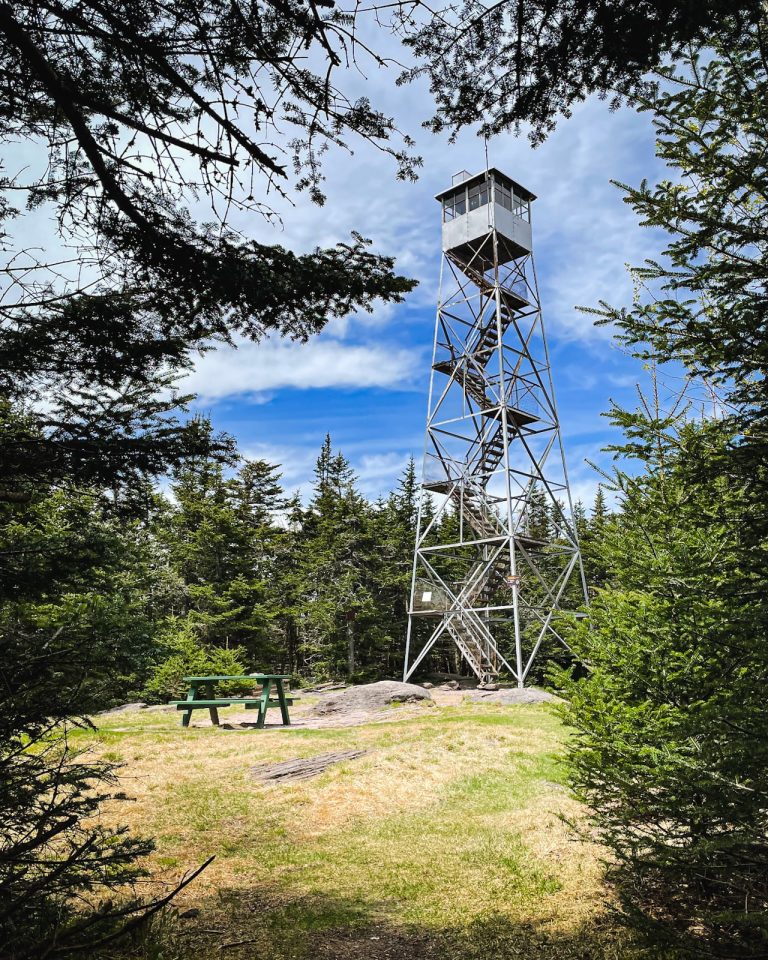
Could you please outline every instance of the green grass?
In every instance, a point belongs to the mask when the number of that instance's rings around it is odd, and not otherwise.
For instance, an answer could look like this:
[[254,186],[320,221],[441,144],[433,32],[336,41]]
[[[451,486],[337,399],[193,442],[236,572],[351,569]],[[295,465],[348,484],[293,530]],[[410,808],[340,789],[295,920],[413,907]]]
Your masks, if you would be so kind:
[[[543,705],[511,707],[464,704],[423,710],[395,721],[349,728],[229,731],[200,726],[182,730],[177,712],[146,711],[105,717],[97,734],[78,733],[83,745],[124,758],[125,791],[134,799],[112,805],[106,815],[158,840],[151,866],[158,881],[169,882],[213,854],[216,861],[179,897],[178,910],[196,906],[200,917],[157,928],[162,932],[136,945],[134,956],[157,956],[157,938],[165,939],[165,960],[189,956],[201,960],[268,956],[274,960],[412,958],[547,958],[551,960],[627,960],[641,956],[609,919],[598,851],[572,838],[560,815],[579,816],[580,810],[565,788],[561,755],[565,734],[554,711]],[[335,766],[311,781],[277,785],[258,782],[248,774],[252,765],[352,748],[368,750],[366,756]]]

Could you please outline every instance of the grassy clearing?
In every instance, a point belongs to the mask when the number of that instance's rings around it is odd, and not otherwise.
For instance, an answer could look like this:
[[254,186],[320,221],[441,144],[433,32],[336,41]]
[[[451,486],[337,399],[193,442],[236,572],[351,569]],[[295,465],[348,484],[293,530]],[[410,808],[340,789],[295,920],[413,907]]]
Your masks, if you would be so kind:
[[[169,882],[214,853],[217,859],[180,899],[177,909],[199,908],[201,914],[166,933],[165,960],[178,956],[247,958],[268,955],[276,960],[315,958],[477,957],[628,960],[637,956],[609,921],[597,850],[572,840],[558,816],[580,813],[564,787],[559,759],[564,734],[557,718],[548,706],[502,707],[464,704],[454,707],[432,707],[397,722],[336,729],[236,731],[199,727],[184,731],[175,712],[139,712],[105,717],[97,735],[81,735],[94,750],[124,761],[124,788],[132,800],[114,804],[107,815],[157,839],[152,867],[157,883]],[[259,783],[248,775],[252,765],[353,748],[369,750],[368,755],[333,767],[312,781],[277,785]]]

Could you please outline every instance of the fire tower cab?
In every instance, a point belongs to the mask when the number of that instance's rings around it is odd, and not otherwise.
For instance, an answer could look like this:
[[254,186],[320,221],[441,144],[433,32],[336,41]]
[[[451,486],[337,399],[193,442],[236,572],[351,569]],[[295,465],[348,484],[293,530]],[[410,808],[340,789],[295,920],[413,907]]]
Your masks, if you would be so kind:
[[[442,206],[442,250],[460,264],[474,264],[486,270],[492,263],[503,264],[530,254],[532,250],[530,203],[537,198],[533,193],[494,167],[473,176],[464,171],[454,175],[452,186],[435,196]],[[493,245],[487,242],[494,229],[497,237],[498,249],[494,258]]]

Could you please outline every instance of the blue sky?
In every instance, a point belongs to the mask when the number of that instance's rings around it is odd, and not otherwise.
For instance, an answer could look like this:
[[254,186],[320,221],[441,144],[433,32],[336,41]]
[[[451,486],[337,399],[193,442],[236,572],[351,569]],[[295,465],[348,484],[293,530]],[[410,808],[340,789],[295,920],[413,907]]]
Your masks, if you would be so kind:
[[[463,168],[473,173],[485,168],[485,145],[469,130],[455,141],[423,131],[422,122],[432,114],[432,100],[424,84],[396,86],[397,66],[364,72],[349,71],[344,78],[350,98],[368,97],[376,108],[395,117],[401,130],[413,137],[424,163],[417,183],[397,182],[395,161],[368,144],[351,141],[352,154],[333,147],[324,157],[326,204],[319,208],[297,192],[288,200],[268,195],[280,220],[278,227],[253,214],[235,213],[231,224],[245,236],[302,252],[348,240],[354,230],[373,240],[376,251],[397,256],[397,270],[420,281],[402,305],[380,305],[371,313],[330,322],[322,334],[303,345],[277,339],[216,350],[202,357],[181,389],[199,394],[193,409],[209,415],[215,427],[235,436],[243,454],[281,464],[285,488],[309,493],[314,462],[326,433],[353,464],[362,491],[372,499],[391,490],[411,454],[421,465],[431,350],[440,266],[440,211],[433,195],[451,184],[452,175]],[[629,407],[635,404],[635,383],[646,375],[639,364],[620,351],[607,328],[599,328],[575,306],[595,306],[601,298],[615,305],[630,304],[634,292],[625,266],[658,255],[664,246],[663,234],[640,227],[611,178],[634,185],[669,175],[655,156],[651,119],[626,108],[614,112],[596,98],[577,106],[542,146],[532,150],[524,133],[500,137],[488,144],[488,161],[537,194],[532,213],[534,251],[573,497],[592,502],[599,478],[585,461],[609,462],[600,449],[615,438],[604,416],[611,399]],[[19,235],[36,237],[49,252],[57,249],[51,208],[41,207],[25,212]],[[46,155],[37,143],[22,143],[8,150],[7,167],[28,171],[45,166]],[[211,216],[203,198],[188,197],[194,214],[204,221]],[[393,56],[402,51],[390,37]],[[275,135],[288,139],[290,128]]]
[[[297,194],[294,207],[278,206],[284,222],[278,230],[258,220],[236,222],[244,234],[301,251],[347,239],[353,229],[374,240],[375,249],[398,256],[398,269],[421,283],[402,306],[380,306],[372,314],[331,322],[324,332],[305,346],[277,340],[220,350],[201,359],[187,386],[201,395],[195,407],[210,416],[215,426],[235,435],[244,454],[281,463],[286,487],[308,492],[314,461],[326,432],[352,463],[365,494],[373,498],[390,490],[411,454],[421,461],[440,257],[440,214],[433,195],[450,184],[453,173],[464,168],[473,173],[485,167],[484,142],[468,132],[454,144],[419,129],[430,108],[429,94],[417,87],[398,89],[378,75],[365,81],[365,94],[392,112],[415,139],[424,163],[418,184],[397,182],[392,159],[363,144],[350,155],[331,151],[325,162],[327,204],[319,209]],[[664,237],[641,227],[610,178],[632,184],[664,174],[654,156],[651,121],[627,109],[611,113],[605,104],[594,99],[578,107],[541,148],[532,149],[523,135],[501,137],[489,144],[489,161],[538,194],[532,210],[534,248],[556,390],[574,496],[591,502],[598,478],[585,461],[607,462],[600,449],[611,439],[610,427],[602,415],[611,399],[634,406],[634,384],[644,376],[641,367],[613,344],[610,333],[574,308],[603,299],[618,305],[632,302],[632,285],[624,267],[659,253]]]

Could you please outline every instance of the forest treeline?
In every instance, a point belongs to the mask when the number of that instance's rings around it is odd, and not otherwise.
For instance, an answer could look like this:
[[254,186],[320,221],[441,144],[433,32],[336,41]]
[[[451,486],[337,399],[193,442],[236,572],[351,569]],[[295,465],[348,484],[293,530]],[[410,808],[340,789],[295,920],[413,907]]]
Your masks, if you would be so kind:
[[[107,491],[57,492],[39,501],[33,515],[17,510],[15,523],[2,529],[27,551],[37,538],[39,554],[36,576],[47,585],[43,597],[27,599],[23,615],[29,623],[44,621],[53,629],[70,628],[73,612],[98,611],[100,636],[110,622],[116,639],[99,653],[91,647],[85,688],[94,688],[87,701],[103,707],[137,697],[162,701],[184,694],[183,676],[202,673],[287,672],[300,682],[339,679],[358,681],[398,677],[402,670],[420,487],[413,459],[389,494],[371,502],[360,493],[351,465],[326,436],[315,465],[312,492],[306,503],[281,486],[280,466],[261,460],[242,460],[229,467],[212,458],[193,458],[173,475],[164,491],[146,486],[143,510],[126,522],[119,499]],[[600,545],[610,518],[601,488],[589,515],[579,502],[574,511],[589,581],[597,585],[607,576]],[[527,532],[545,540],[551,528],[545,497],[534,490]],[[467,672],[453,645],[438,652],[427,668],[449,672]],[[450,509],[442,512],[433,529],[437,543],[458,520]],[[66,557],[50,551],[56,540],[66,547]],[[1,546],[5,555],[13,548],[7,539]]]

